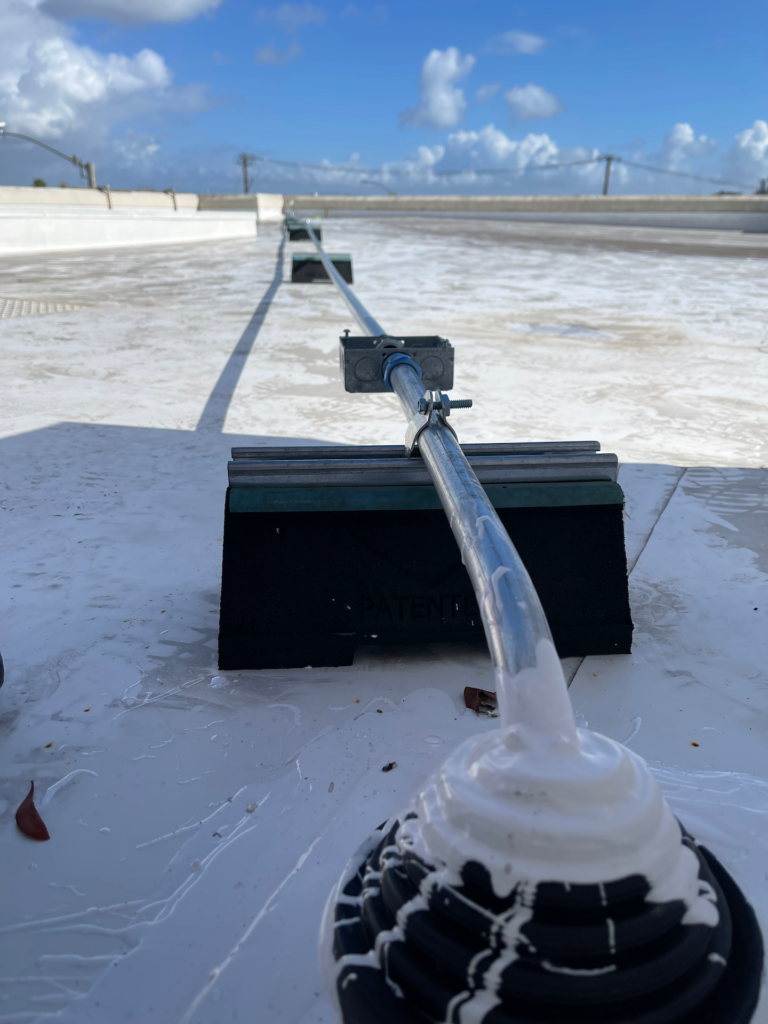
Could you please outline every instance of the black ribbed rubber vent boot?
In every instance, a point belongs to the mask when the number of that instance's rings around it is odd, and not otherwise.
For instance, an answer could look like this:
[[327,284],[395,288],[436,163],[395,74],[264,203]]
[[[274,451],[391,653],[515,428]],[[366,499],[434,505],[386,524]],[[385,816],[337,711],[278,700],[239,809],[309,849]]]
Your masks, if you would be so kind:
[[434,870],[396,844],[397,821],[339,895],[334,911],[333,955],[337,970],[336,988],[345,1024],[425,1024],[431,1022],[502,1024],[748,1024],[758,1001],[763,959],[762,937],[754,913],[737,886],[715,857],[684,832],[681,839],[698,857],[700,889],[717,906],[718,926],[682,923],[686,908],[682,902],[649,903],[649,883],[639,875],[600,885],[540,884],[502,899],[495,897],[486,868],[470,861],[464,868],[461,887],[447,887],[423,882]]

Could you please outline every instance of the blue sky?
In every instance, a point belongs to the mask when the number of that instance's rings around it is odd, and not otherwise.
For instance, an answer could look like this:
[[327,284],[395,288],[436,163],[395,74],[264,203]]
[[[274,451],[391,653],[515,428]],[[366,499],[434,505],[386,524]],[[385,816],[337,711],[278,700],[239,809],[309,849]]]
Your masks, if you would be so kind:
[[[316,173],[267,164],[255,165],[257,188],[290,191],[371,191],[354,167],[386,168],[376,176],[400,192],[595,192],[603,170],[594,164],[541,173],[537,165],[570,162],[610,151],[632,161],[753,185],[768,172],[768,14],[761,3],[621,3],[590,0],[579,4],[542,0],[536,4],[447,2],[328,2],[263,5],[231,0],[0,0],[6,30],[0,44],[0,59],[11,72],[0,86],[0,118],[7,126],[94,161],[113,187],[148,185],[226,192],[240,188],[235,157],[240,150],[285,160],[348,166],[349,171]],[[42,151],[6,142],[0,150],[0,184],[27,183],[35,175],[76,184],[75,172]],[[718,186],[623,167],[614,172],[614,191],[716,191]],[[493,177],[474,173],[489,167],[514,172]]]

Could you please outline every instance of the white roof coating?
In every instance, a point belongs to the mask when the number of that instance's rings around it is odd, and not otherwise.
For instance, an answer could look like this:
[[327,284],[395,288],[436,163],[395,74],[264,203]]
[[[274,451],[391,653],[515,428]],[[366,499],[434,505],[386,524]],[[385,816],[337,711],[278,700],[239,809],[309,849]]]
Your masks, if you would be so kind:
[[[0,298],[83,306],[75,311],[6,320],[2,324],[3,602],[2,634],[0,860],[3,865],[1,1022],[252,1024],[332,1022],[317,963],[317,936],[324,902],[353,850],[377,824],[402,809],[429,772],[464,737],[497,725],[462,706],[464,685],[492,686],[488,655],[450,644],[409,650],[360,649],[351,668],[218,672],[216,658],[223,508],[229,447],[253,443],[401,444],[405,423],[393,395],[346,395],[338,378],[337,337],[352,322],[334,288],[289,283],[290,254],[309,244],[283,245],[275,228],[252,241],[0,260]],[[653,250],[641,252],[565,239],[516,238],[514,225],[444,221],[344,219],[323,224],[327,248],[352,253],[357,293],[391,331],[442,334],[456,346],[456,396],[474,398],[474,409],[456,413],[454,424],[463,442],[595,439],[620,458],[635,635],[632,655],[567,660],[578,719],[648,758],[676,814],[731,870],[768,930],[768,473],[766,469],[768,348],[765,261]],[[31,781],[52,840],[38,844],[18,832],[13,816]],[[753,1021],[768,1023],[766,995]]]

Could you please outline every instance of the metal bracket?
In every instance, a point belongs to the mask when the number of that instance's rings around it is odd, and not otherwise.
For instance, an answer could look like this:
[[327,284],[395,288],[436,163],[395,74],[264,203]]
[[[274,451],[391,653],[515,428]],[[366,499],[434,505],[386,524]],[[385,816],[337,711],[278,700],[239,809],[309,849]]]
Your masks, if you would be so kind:
[[419,410],[412,418],[407,427],[405,439],[405,453],[407,458],[411,458],[417,446],[419,435],[431,424],[433,412],[437,415],[439,421],[456,437],[455,432],[447,420],[450,410],[451,404],[449,396],[438,390],[434,392],[427,390],[423,398],[419,400]]
[[419,405],[421,409],[424,402],[424,411],[417,412],[410,421],[407,427],[405,438],[405,454],[407,458],[411,458],[417,445],[419,435],[429,426],[433,409],[432,391],[426,391],[424,399],[420,400]]

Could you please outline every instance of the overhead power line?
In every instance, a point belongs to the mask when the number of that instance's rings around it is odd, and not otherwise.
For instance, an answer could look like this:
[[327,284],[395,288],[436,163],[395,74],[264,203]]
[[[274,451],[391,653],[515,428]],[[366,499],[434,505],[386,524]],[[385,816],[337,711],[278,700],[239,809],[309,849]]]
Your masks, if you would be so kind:
[[[407,174],[407,170],[392,166],[386,167],[370,168],[348,165],[315,164],[300,162],[281,160],[269,157],[258,156],[254,159],[264,162],[303,169],[373,174]],[[534,170],[543,170],[560,168],[595,162],[598,158],[589,159],[560,164],[542,165],[532,165],[522,168],[501,168],[483,169],[467,168],[450,171],[434,171],[435,175],[446,176],[454,176],[468,172],[480,174],[504,174]],[[419,169],[430,170],[426,166]]]
[[434,171],[435,174],[443,176],[453,176],[464,173],[471,172],[476,174],[493,175],[498,174],[521,173],[534,170],[548,170],[564,168],[598,162],[599,158],[590,158],[588,159],[558,164],[530,164],[524,167],[496,168],[481,169],[473,168],[467,168],[462,170],[452,171]]
[[[524,167],[494,168],[466,168],[458,170],[431,170],[436,176],[453,177],[468,173],[479,175],[497,175],[524,174],[530,171],[547,171],[608,161],[608,156],[599,156],[587,159],[555,164],[529,164]],[[328,171],[396,176],[410,174],[409,170],[394,166],[373,168],[346,165],[314,164],[282,160],[269,157],[257,156],[257,160],[264,162],[310,170]],[[746,189],[753,189],[754,185],[717,178],[712,178],[638,163],[616,156],[610,156],[610,160],[623,163],[628,166],[654,173],[670,175],[697,181],[721,185],[729,185]],[[421,168],[428,171],[432,168]]]
[[[636,163],[617,156],[600,156],[583,160],[559,164],[546,164],[528,165],[524,168],[480,169],[467,169],[477,174],[498,174],[557,169],[600,162],[609,160],[623,163],[629,166],[656,173],[667,174],[699,181],[717,184],[730,185],[749,189],[754,186],[741,182],[737,183],[725,179],[704,177],[688,173]],[[465,173],[460,171],[449,172],[443,171],[438,171],[434,173],[443,175]]]
[[742,182],[738,183],[722,179],[717,179],[695,175],[685,172],[681,172],[667,169],[657,168],[633,162],[617,157],[613,159],[619,160],[629,166],[653,172],[667,174],[699,181],[718,184],[731,185],[738,187],[750,189],[755,186],[749,185]]
[[256,156],[255,159],[263,162],[267,162],[284,166],[290,166],[305,169],[330,171],[343,171],[351,173],[359,173],[382,174],[382,168],[371,168],[347,165],[337,165],[321,164],[321,165],[299,162],[281,160],[269,157],[260,156]]

